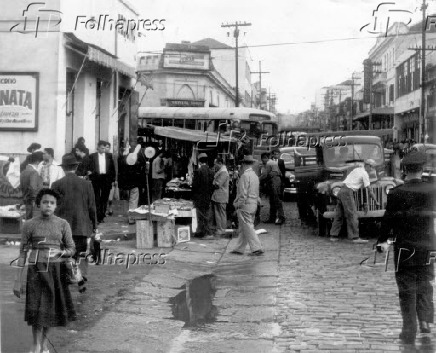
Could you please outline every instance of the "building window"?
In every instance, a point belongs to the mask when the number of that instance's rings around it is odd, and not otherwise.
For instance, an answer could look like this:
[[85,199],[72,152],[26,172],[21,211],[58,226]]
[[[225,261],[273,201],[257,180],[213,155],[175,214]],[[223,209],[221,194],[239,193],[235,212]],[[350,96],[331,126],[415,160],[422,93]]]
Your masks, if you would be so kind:
[[186,129],[195,130],[196,122],[194,119],[186,119],[185,122],[185,127]]
[[175,119],[174,122],[174,127],[176,127],[183,128],[184,126],[184,120],[182,119]]

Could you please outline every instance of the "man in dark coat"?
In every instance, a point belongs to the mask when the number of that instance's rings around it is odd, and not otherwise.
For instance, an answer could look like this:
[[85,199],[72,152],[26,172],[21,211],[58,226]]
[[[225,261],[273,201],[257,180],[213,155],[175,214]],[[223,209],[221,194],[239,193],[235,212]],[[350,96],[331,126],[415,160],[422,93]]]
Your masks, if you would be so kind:
[[97,219],[98,223],[102,223],[105,217],[108,200],[112,184],[115,180],[115,168],[112,156],[111,154],[105,152],[107,142],[103,141],[99,141],[97,145],[97,153],[94,153],[89,156],[88,171],[87,173],[92,183],[94,191],[97,210]]
[[[96,208],[94,192],[91,182],[79,177],[75,174],[78,164],[74,154],[70,153],[62,157],[62,166],[66,175],[62,178],[52,184],[52,189],[58,192],[61,196],[60,203],[55,211],[55,215],[68,221],[71,227],[73,239],[76,246],[76,257],[78,258],[90,252],[91,240],[91,235],[97,232]],[[84,276],[87,274],[87,262],[83,257],[80,262],[80,267]]]
[[378,241],[377,251],[386,251],[388,247],[387,241],[389,237],[397,237],[394,241],[394,251],[395,275],[399,291],[399,299],[403,321],[403,326],[400,338],[405,343],[414,343],[417,330],[416,316],[419,321],[421,333],[430,333],[429,323],[433,323],[434,310],[433,301],[433,288],[431,282],[434,278],[433,262],[436,246],[434,223],[434,212],[436,208],[436,189],[433,184],[422,182],[421,177],[426,158],[425,154],[421,152],[411,152],[402,160],[407,174],[405,184],[390,190],[388,196],[385,214],[382,220],[382,234]]
[[35,205],[36,196],[42,187],[44,182],[38,172],[37,168],[39,164],[43,159],[43,152],[33,152],[30,156],[27,164],[24,171],[20,174],[20,184],[22,192],[23,198],[23,202],[27,211],[25,216],[26,220],[33,218],[33,212]]
[[214,174],[208,165],[208,157],[206,153],[201,153],[199,156],[199,169],[194,174],[192,184],[192,196],[195,207],[197,211],[197,215],[198,227],[195,236],[201,238],[209,235],[212,240],[211,232],[209,226],[210,219],[209,215],[211,199],[212,194],[214,190],[213,185]]

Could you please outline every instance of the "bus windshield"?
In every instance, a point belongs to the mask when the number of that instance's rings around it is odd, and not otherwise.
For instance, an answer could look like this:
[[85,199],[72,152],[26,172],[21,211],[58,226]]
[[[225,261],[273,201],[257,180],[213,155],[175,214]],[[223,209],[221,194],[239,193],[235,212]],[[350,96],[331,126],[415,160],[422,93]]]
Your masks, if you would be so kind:
[[383,156],[381,146],[377,144],[366,144],[354,143],[352,144],[348,144],[345,146],[328,147],[324,147],[323,152],[324,160],[327,167],[345,165],[349,161],[372,159],[379,165],[383,163]]

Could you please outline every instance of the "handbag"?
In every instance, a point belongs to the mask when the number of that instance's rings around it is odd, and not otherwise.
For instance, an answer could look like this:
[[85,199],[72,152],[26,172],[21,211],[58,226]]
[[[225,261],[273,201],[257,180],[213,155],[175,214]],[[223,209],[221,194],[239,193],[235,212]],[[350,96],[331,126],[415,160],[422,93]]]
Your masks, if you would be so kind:
[[83,277],[80,269],[77,263],[74,259],[70,258],[65,261],[66,271],[66,279],[68,284],[77,284],[82,281],[83,281]]
[[18,298],[20,298],[25,295],[25,282],[24,282],[26,277],[24,274],[24,266],[23,268],[18,270],[16,274],[14,282],[13,291],[14,295]]

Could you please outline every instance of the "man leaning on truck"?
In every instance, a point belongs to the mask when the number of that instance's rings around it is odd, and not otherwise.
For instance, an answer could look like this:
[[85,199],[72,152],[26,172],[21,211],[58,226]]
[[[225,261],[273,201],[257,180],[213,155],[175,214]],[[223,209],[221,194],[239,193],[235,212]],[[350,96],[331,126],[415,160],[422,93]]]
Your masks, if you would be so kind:
[[[342,226],[344,216],[347,224],[347,233],[348,239],[355,243],[367,243],[368,241],[359,237],[359,224],[356,205],[354,199],[353,192],[359,190],[362,186],[368,189],[370,197],[374,200],[377,206],[380,206],[375,195],[369,187],[370,185],[369,173],[376,165],[375,161],[371,159],[367,159],[364,164],[364,168],[360,167],[353,169],[344,181],[342,186],[337,196],[337,201],[336,212],[330,233],[331,237],[330,238],[331,241],[339,241],[338,236]],[[368,205],[365,203],[365,213],[368,209]]]

